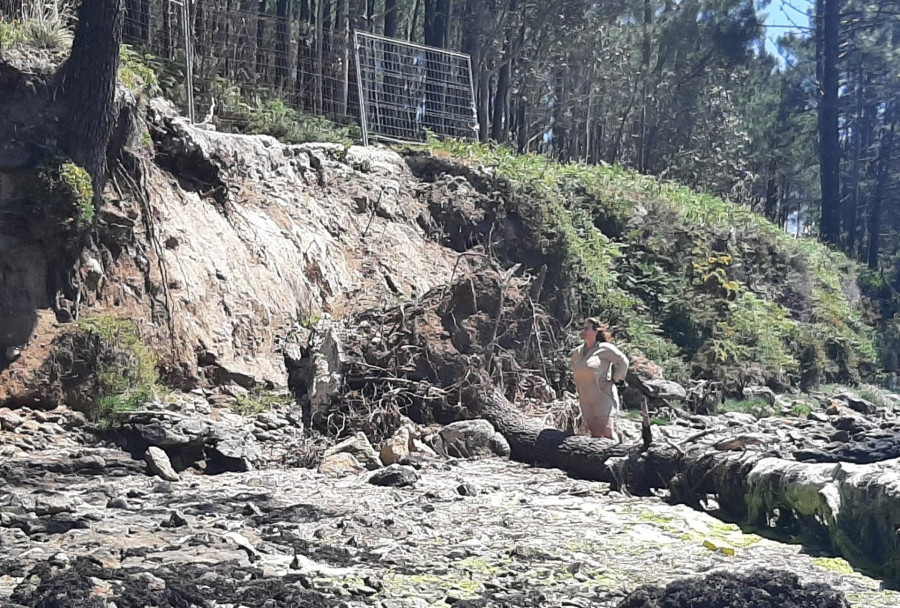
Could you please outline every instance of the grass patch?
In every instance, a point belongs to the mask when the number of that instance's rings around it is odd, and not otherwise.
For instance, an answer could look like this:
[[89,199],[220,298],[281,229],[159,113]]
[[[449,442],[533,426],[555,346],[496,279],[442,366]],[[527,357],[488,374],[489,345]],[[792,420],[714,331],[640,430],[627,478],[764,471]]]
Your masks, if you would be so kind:
[[252,389],[247,396],[236,396],[236,402],[231,408],[233,412],[245,416],[253,416],[257,414],[275,409],[279,409],[288,405],[292,402],[292,398],[289,394],[269,392],[258,389]]
[[790,415],[796,417],[806,417],[812,412],[812,408],[808,404],[802,403],[795,403],[790,410]]
[[57,351],[63,351],[57,357],[66,376],[62,379],[71,401],[78,405],[94,422],[111,422],[117,414],[135,409],[159,396],[164,391],[158,382],[157,359],[140,337],[136,324],[130,320],[107,315],[101,315],[80,320],[64,331]]
[[0,58],[7,51],[22,47],[26,47],[49,50],[61,50],[70,48],[74,35],[68,25],[74,17],[73,6],[66,3],[54,1],[45,2],[25,2],[22,7],[23,15],[21,19],[10,20],[0,16]]
[[775,408],[763,399],[748,399],[744,400],[726,399],[725,403],[721,406],[720,411],[725,412],[736,412],[750,414],[759,419],[770,416],[775,415]]

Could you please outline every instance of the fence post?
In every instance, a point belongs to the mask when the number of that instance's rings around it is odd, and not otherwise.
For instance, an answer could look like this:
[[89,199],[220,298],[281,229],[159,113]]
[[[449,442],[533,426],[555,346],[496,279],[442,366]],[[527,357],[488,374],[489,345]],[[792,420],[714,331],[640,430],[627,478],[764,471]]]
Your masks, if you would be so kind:
[[189,0],[181,0],[180,4],[182,8],[183,29],[185,58],[185,83],[187,95],[188,117],[191,124],[195,123],[194,101],[193,88],[193,50],[191,30]]
[[354,50],[359,100],[359,111],[363,142],[364,147],[368,147],[368,132],[367,109],[368,107],[361,75],[360,56],[359,50],[360,44],[360,35],[358,31],[354,31]]

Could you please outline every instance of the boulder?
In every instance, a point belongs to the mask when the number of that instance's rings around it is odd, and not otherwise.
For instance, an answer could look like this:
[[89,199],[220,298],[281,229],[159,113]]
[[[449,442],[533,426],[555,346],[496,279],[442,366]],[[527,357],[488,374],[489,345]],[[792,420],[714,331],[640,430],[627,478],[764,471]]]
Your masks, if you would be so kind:
[[149,470],[154,474],[167,481],[178,481],[179,477],[172,467],[170,460],[164,451],[157,447],[152,446],[147,449],[144,458],[147,463]]
[[395,432],[393,436],[386,440],[381,446],[380,455],[381,462],[385,465],[396,464],[409,455],[411,450],[412,440],[410,429],[407,427],[402,427]]
[[835,399],[841,401],[854,411],[866,415],[873,415],[876,413],[877,407],[874,403],[850,394],[841,394],[835,396]]
[[745,399],[763,399],[769,406],[774,406],[777,400],[777,396],[770,388],[762,386],[750,386],[743,389],[742,393]]
[[324,456],[318,467],[318,471],[323,474],[333,477],[341,477],[358,474],[366,469],[352,454],[345,452],[341,452]]
[[477,419],[454,422],[445,426],[439,431],[437,445],[448,456],[462,458],[472,458],[496,456],[505,457],[510,456],[510,448],[507,441],[487,420]]
[[382,467],[382,463],[378,452],[374,449],[369,441],[362,432],[357,432],[355,435],[327,449],[324,454],[325,457],[344,452],[352,455],[369,470],[375,470]]
[[418,473],[412,467],[396,464],[391,465],[373,473],[369,479],[369,483],[379,486],[388,486],[401,487],[412,486],[418,481],[419,477]]
[[253,470],[255,463],[259,462],[261,456],[256,439],[250,433],[242,433],[228,432],[223,434],[213,443],[207,447],[207,472],[213,474],[224,472],[245,472]]

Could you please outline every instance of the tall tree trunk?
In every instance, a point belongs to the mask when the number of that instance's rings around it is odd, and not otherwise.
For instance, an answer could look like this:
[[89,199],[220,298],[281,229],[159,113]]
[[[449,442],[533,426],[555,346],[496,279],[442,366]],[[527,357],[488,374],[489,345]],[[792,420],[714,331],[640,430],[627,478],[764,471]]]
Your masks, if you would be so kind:
[[838,244],[841,230],[839,161],[840,162],[838,99],[839,87],[838,68],[840,4],[839,0],[817,0],[817,8],[822,12],[817,12],[817,43],[820,47],[820,70],[818,116],[820,173],[822,201],[821,212],[820,237],[825,243]]
[[101,196],[106,180],[107,147],[115,122],[115,89],[119,63],[124,15],[124,0],[83,0],[78,10],[78,24],[69,57],[60,69],[56,83],[60,93],[64,120],[60,120],[64,128],[63,149],[76,164],[84,168],[91,177],[96,201]]
[[349,36],[350,38],[348,4],[347,0],[338,0],[337,7],[337,24],[339,33],[338,40],[341,45],[341,91],[340,104],[338,112],[340,116],[346,116],[349,97]]
[[310,23],[312,22],[312,14],[310,8],[310,0],[300,0],[299,19],[301,22]]
[[323,79],[324,47],[324,36],[325,4],[326,0],[316,0],[316,52],[315,73],[316,77],[315,82],[315,104],[314,106],[316,113],[321,113],[323,106],[323,90],[324,86]]
[[409,22],[409,27],[407,33],[407,40],[414,43],[416,42],[417,38],[418,17],[420,12],[421,0],[414,0],[411,10],[411,14]]
[[399,17],[397,0],[385,0],[384,34],[386,37],[393,38],[397,37],[399,21]]
[[845,251],[852,256],[856,246],[858,226],[862,140],[862,132],[864,120],[864,71],[861,63],[857,66],[855,119],[851,126],[851,146],[853,155],[852,172],[850,179],[851,184],[848,199],[845,205],[843,222],[846,236],[845,245]]
[[452,9],[451,0],[425,0],[425,45],[440,48],[445,47],[449,26],[449,16]]
[[278,19],[277,21],[276,78],[276,86],[283,89],[289,85],[290,52],[290,31],[291,23],[290,19],[291,11],[291,0],[277,0],[276,11]]
[[[507,114],[510,83],[510,59],[506,57],[498,73],[496,93],[494,99],[493,117],[491,123],[491,138],[495,141],[502,142],[505,123],[508,119]],[[509,52],[509,45],[507,41],[505,53],[507,56]]]
[[647,108],[650,101],[648,97],[649,85],[649,66],[651,58],[651,36],[652,8],[650,0],[644,0],[643,7],[642,38],[642,76],[643,80],[642,87],[641,113],[639,129],[638,170],[643,173],[647,170],[646,146],[647,132]]
[[173,53],[173,43],[171,11],[173,6],[168,2],[164,2],[162,6],[163,17],[162,30],[162,39],[163,51],[162,56],[166,59],[172,59]]
[[375,17],[376,5],[375,0],[367,0],[366,7],[366,15],[367,31],[371,32],[375,32]]
[[765,217],[773,222],[777,222],[779,196],[777,182],[777,162],[773,159],[770,164],[768,174],[766,189],[764,212]]
[[872,197],[868,220],[868,239],[867,264],[870,269],[878,269],[879,265],[881,224],[883,212],[883,202],[887,185],[890,175],[890,169],[893,153],[893,144],[896,122],[894,115],[894,103],[889,102],[885,110],[885,125],[889,125],[881,138],[878,161],[878,168],[875,191]]

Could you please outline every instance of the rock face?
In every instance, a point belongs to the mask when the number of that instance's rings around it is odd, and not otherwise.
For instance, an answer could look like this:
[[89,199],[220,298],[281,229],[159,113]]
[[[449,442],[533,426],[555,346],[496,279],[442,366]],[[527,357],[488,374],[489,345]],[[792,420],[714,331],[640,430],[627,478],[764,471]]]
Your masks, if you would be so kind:
[[242,472],[252,470],[261,457],[257,441],[251,433],[240,428],[230,427],[206,418],[194,418],[168,411],[145,411],[127,415],[117,430],[118,443],[140,458],[152,447],[161,449],[169,459],[174,472],[182,471],[186,468],[200,466],[211,474],[231,471]]
[[[454,251],[428,238],[415,219],[428,214],[428,204],[417,197],[416,182],[401,156],[389,150],[324,144],[285,145],[269,137],[219,133],[192,126],[162,100],[152,100],[148,112],[157,164],[143,163],[140,170],[149,185],[144,204],[129,193],[111,197],[97,213],[102,247],[109,246],[125,255],[92,252],[81,263],[86,286],[81,314],[89,316],[94,305],[105,312],[145,321],[147,343],[175,358],[169,376],[189,387],[201,382],[284,385],[285,337],[302,328],[295,323],[329,312],[342,314],[381,303],[386,299],[415,297],[448,280],[457,258]],[[16,239],[0,258],[16,260],[0,287],[0,302],[27,301],[26,309],[16,311],[16,327],[4,327],[0,339],[0,401],[53,397],[41,394],[43,380],[32,374],[51,354],[47,349],[59,327],[47,299],[49,275],[47,256],[25,236]],[[18,191],[0,175],[0,209]],[[147,233],[142,204],[153,208],[152,233]],[[327,394],[327,375],[316,393]]]

